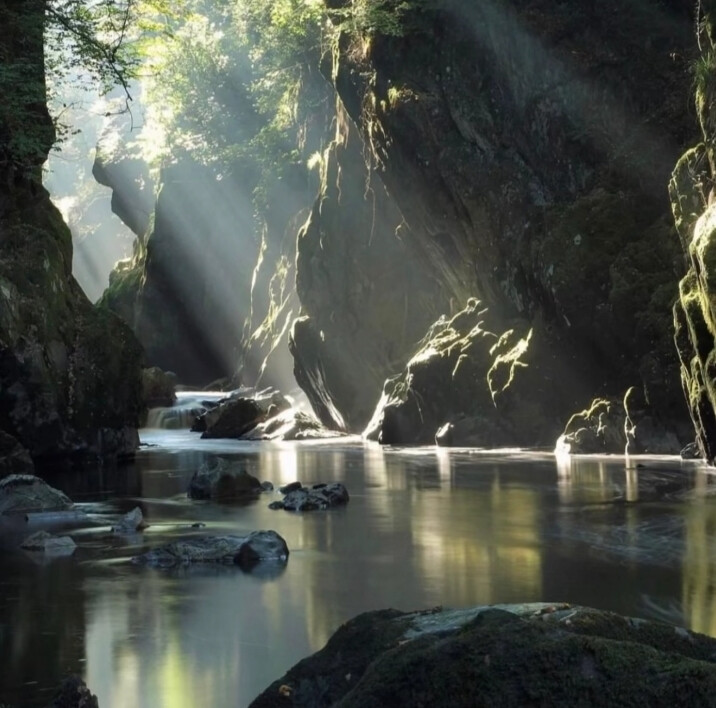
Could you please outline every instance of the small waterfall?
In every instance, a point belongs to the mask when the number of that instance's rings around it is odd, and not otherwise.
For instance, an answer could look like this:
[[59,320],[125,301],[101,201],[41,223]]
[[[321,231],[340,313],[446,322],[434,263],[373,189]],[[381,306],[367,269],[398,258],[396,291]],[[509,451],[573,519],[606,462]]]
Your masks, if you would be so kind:
[[219,400],[231,394],[226,392],[206,391],[181,391],[176,393],[177,399],[174,405],[170,407],[159,407],[149,409],[145,428],[178,430],[191,428],[195,418],[217,404]]

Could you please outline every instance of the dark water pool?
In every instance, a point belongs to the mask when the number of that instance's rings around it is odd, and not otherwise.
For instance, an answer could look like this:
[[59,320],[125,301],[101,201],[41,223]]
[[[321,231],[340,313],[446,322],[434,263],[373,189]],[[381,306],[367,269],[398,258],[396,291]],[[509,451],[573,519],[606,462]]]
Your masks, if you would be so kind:
[[[320,648],[340,624],[361,611],[390,607],[403,609],[530,601],[569,601],[677,623],[716,636],[716,478],[702,468],[673,458],[624,460],[619,458],[557,460],[549,453],[385,449],[360,443],[230,443],[200,440],[189,432],[145,431],[144,440],[158,445],[140,453],[135,464],[120,470],[66,474],[52,481],[92,512],[93,526],[69,531],[79,546],[73,557],[42,563],[19,551],[0,550],[0,700],[15,706],[45,705],[64,674],[81,673],[104,708],[177,708],[246,706],[262,689],[303,656]],[[343,480],[352,496],[346,509],[301,515],[267,509],[271,494],[245,506],[188,501],[184,494],[190,475],[210,452],[240,457],[250,472],[275,484]],[[134,566],[127,559],[145,548],[189,533],[243,532],[273,528],[285,537],[292,552],[285,570],[247,574],[236,568],[199,567],[169,572]],[[122,539],[109,535],[110,517],[139,504],[151,526],[143,535]],[[207,525],[199,532],[189,526],[199,520]]]

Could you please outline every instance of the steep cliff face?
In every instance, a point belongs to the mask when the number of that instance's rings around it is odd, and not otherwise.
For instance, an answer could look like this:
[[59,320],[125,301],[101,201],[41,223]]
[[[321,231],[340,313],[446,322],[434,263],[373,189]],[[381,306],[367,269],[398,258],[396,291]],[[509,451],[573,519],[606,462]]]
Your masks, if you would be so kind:
[[[332,72],[344,108],[358,128],[375,181],[380,181],[401,216],[406,252],[423,264],[444,295],[430,302],[447,314],[449,300],[457,311],[474,295],[489,309],[497,336],[506,330],[533,332],[524,363],[553,361],[544,374],[555,381],[556,394],[542,399],[552,418],[564,422],[594,395],[622,395],[631,384],[642,388],[651,407],[684,437],[688,435],[676,356],[670,341],[671,307],[683,266],[670,216],[666,186],[673,162],[693,130],[688,113],[688,61],[693,43],[685,3],[570,3],[532,2],[448,2],[441,11],[421,10],[418,2],[403,14],[401,36],[342,37]],[[314,301],[312,317],[341,319],[340,296],[321,304]],[[378,337],[360,339],[350,354],[359,361],[371,356]],[[330,238],[323,237],[323,250],[315,250],[313,270],[329,269]],[[346,398],[333,397],[342,415],[359,421]],[[381,314],[389,319],[401,305],[395,297]],[[480,401],[490,385],[482,374],[476,382]],[[314,229],[320,230],[327,217],[314,208]],[[337,156],[337,173],[350,169],[348,157]],[[568,391],[558,391],[565,378],[577,383]],[[436,431],[425,430],[418,441],[429,442]],[[380,282],[383,277],[373,270],[367,281]],[[413,353],[397,350],[395,360]],[[434,422],[448,422],[449,411]],[[400,256],[391,265],[400,272]]]
[[716,3],[706,1],[703,8],[704,14],[699,42],[702,52],[697,64],[696,105],[703,141],[685,153],[676,165],[670,185],[674,218],[689,267],[679,286],[679,298],[674,307],[675,341],[681,364],[681,380],[701,451],[712,465],[716,460],[716,208],[713,202],[716,159],[712,145],[716,130],[716,67],[714,57]]
[[15,437],[37,459],[90,451],[101,455],[134,451],[138,441],[136,431],[142,405],[140,383],[141,348],[130,331],[114,314],[95,310],[71,275],[72,251],[71,234],[41,185],[41,166],[54,142],[54,131],[45,104],[43,49],[44,2],[33,0],[0,10],[0,90],[8,99],[0,110],[0,429]]
[[296,379],[307,394],[315,410],[325,425],[342,429],[360,430],[369,420],[387,374],[402,367],[410,350],[429,324],[449,303],[443,288],[429,273],[427,265],[407,246],[411,236],[399,210],[386,192],[380,178],[366,166],[358,131],[340,105],[335,137],[322,158],[321,190],[310,216],[298,235],[296,288],[305,316],[294,323],[290,345],[294,358]]

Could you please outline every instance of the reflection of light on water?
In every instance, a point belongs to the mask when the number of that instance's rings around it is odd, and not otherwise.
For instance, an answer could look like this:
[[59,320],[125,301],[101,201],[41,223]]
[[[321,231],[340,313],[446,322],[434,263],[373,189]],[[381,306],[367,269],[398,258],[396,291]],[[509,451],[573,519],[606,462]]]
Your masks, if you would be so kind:
[[698,493],[685,510],[685,551],[683,561],[683,604],[686,623],[691,629],[716,637],[716,534],[716,500],[708,492],[714,481],[714,476],[698,469],[695,474],[694,486]]
[[572,503],[572,458],[567,451],[555,451],[555,460],[557,472],[558,488],[558,495],[561,502],[567,504]]
[[626,500],[629,502],[637,502],[639,498],[638,475],[637,467],[626,466],[625,469],[626,482],[625,489]]
[[259,456],[260,479],[272,481],[277,487],[299,480],[298,459],[296,447],[292,445],[277,444],[274,448]]
[[425,577],[435,584],[436,595],[449,604],[492,603],[500,601],[527,600],[540,597],[542,582],[542,565],[539,541],[538,495],[532,490],[501,484],[499,470],[495,468],[493,481],[489,488],[472,497],[456,494],[447,498],[429,493],[414,496],[413,544],[415,548],[418,577]]
[[452,468],[450,452],[446,449],[441,447],[436,447],[436,455],[439,478],[441,483],[441,485],[447,483],[448,486],[452,486]]
[[[615,486],[610,477],[606,462],[601,458],[577,457],[566,454],[555,454],[558,493],[560,501],[564,504],[570,504],[578,502],[598,503],[608,501]],[[638,480],[635,469],[633,475],[627,478],[627,495],[631,495],[635,501],[638,495]]]

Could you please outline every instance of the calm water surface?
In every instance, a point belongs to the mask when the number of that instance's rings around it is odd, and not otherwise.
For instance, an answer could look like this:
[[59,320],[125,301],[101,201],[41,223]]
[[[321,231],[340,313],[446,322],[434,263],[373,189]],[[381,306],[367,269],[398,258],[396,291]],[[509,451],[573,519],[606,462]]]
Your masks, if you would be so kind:
[[[193,433],[144,430],[143,440],[156,446],[140,452],[134,465],[118,470],[65,474],[52,480],[91,513],[92,525],[69,530],[79,547],[73,557],[45,563],[7,547],[28,529],[0,528],[0,552],[0,700],[15,706],[44,705],[66,673],[81,673],[103,708],[242,707],[300,658],[320,648],[339,625],[361,611],[390,607],[403,609],[530,601],[568,601],[681,624],[716,637],[716,478],[701,467],[672,458],[631,460],[628,470],[622,458],[556,460],[551,454],[382,448],[361,443],[250,443],[202,441]],[[208,453],[240,458],[252,474],[274,483],[344,481],[352,497],[347,508],[302,515],[267,509],[271,493],[245,505],[187,501],[187,481]],[[292,553],[286,567],[244,573],[236,567],[195,567],[167,572],[134,566],[127,559],[149,547],[190,533],[241,533],[271,528],[285,537]],[[117,539],[108,532],[113,518],[139,504],[151,526],[143,535]],[[200,532],[189,526],[199,521],[207,524]]]

